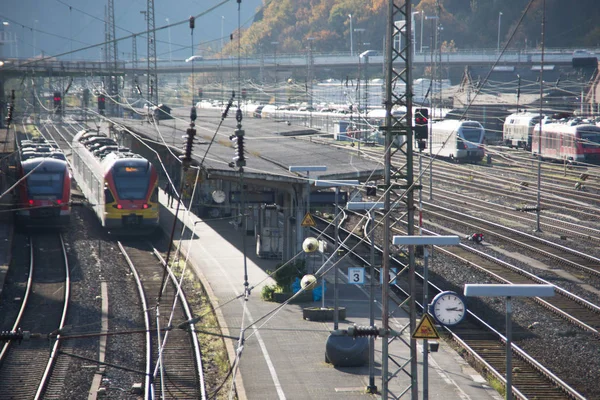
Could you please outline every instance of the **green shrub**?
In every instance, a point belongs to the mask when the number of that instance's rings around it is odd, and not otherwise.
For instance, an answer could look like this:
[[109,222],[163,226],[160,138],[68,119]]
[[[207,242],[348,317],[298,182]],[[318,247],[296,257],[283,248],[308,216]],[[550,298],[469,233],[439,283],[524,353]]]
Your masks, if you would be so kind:
[[273,301],[273,296],[275,292],[276,292],[278,288],[277,285],[266,285],[262,288],[261,295],[261,299],[265,301]]
[[[302,278],[306,273],[306,265],[305,260],[296,260],[296,261],[289,263],[282,268],[280,267],[285,264],[278,264],[276,268],[276,272],[272,274],[272,278],[276,281],[277,285],[281,290],[279,291],[286,292],[291,292],[291,286],[296,278]],[[267,273],[271,273],[268,270]]]

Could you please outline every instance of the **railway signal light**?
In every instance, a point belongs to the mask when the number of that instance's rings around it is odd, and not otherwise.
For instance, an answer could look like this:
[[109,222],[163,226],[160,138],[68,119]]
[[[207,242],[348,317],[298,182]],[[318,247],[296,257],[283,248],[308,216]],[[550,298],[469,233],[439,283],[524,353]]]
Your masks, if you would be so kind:
[[103,95],[99,95],[97,98],[98,109],[100,113],[100,114],[104,115],[104,111],[106,107],[105,100],[105,96]]
[[420,140],[426,140],[428,137],[428,108],[419,108],[415,110],[415,118],[414,135],[415,139]]
[[54,92],[53,100],[54,102],[54,109],[56,113],[60,113],[62,109],[62,97],[61,92]]
[[198,98],[201,99],[203,98],[203,90],[204,89],[200,88],[198,90]]
[[243,100],[246,100],[247,96],[247,89],[243,88],[241,90],[241,95]]

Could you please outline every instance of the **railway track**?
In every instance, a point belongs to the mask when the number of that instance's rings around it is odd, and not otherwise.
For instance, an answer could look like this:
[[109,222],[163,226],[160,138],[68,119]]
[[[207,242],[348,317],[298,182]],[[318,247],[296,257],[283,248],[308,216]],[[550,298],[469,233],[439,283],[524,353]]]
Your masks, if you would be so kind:
[[70,290],[69,268],[62,236],[55,234],[41,234],[30,237],[30,252],[29,279],[23,295],[20,310],[10,330],[21,329],[50,337],[51,341],[50,352],[47,340],[26,340],[20,343],[7,342],[0,353],[0,399],[38,399],[42,398],[56,358],[60,341],[60,335],[48,335],[63,328],[68,309]]
[[429,218],[436,217],[459,224],[497,238],[533,252],[540,254],[571,268],[573,268],[591,275],[600,276],[600,259],[588,255],[569,248],[532,235],[488,221],[459,212],[442,207],[427,203],[425,213]]
[[[506,359],[505,337],[470,311],[468,316],[458,327],[444,328],[446,335],[457,343],[466,351],[485,369],[499,381],[504,383]],[[513,392],[516,398],[525,399],[539,398],[548,399],[580,399],[584,398],[558,377],[513,344],[513,371],[520,371],[513,379]],[[340,239],[347,251],[354,253],[354,257],[360,258],[360,264],[369,265],[369,260],[363,255],[369,252],[370,245],[363,241],[361,237],[351,234],[349,229],[340,228],[340,232],[345,236]],[[397,279],[397,284],[393,285],[394,298],[399,305],[409,296],[407,284],[403,279]],[[316,218],[319,229],[332,240],[334,239],[328,232],[332,229],[329,222],[320,218]],[[423,277],[416,273],[417,285],[414,295],[416,299],[422,298],[423,290]],[[443,290],[430,283],[429,288],[432,297]],[[393,259],[393,263],[401,270],[404,266],[400,260]],[[377,252],[382,251],[376,246]],[[418,304],[421,310],[423,304]]]
[[158,304],[164,268],[164,260],[159,256],[158,252],[145,242],[138,241],[118,242],[120,249],[138,281],[140,295],[143,301],[149,332],[147,336],[149,343],[147,350],[147,370],[151,377],[151,384],[147,379],[146,390],[153,388],[154,395],[174,399],[206,399],[206,394],[200,350],[193,324],[187,324],[180,329],[173,325],[193,318],[183,292],[177,292],[175,275],[169,271],[165,288]]

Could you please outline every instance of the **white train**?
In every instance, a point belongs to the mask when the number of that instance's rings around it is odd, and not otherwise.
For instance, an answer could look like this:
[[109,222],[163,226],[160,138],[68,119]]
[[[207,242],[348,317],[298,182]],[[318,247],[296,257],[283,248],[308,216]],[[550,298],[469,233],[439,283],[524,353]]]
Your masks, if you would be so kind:
[[431,150],[432,154],[458,162],[467,162],[465,161],[478,162],[484,158],[484,150],[483,146],[485,135],[485,131],[482,125],[477,121],[473,121],[453,120],[449,119],[435,122],[431,124],[431,142],[432,146]]
[[532,142],[532,135],[535,125],[539,123],[540,119],[540,113],[524,112],[518,112],[510,115],[506,117],[503,128],[503,144],[509,147],[521,148],[530,151]]

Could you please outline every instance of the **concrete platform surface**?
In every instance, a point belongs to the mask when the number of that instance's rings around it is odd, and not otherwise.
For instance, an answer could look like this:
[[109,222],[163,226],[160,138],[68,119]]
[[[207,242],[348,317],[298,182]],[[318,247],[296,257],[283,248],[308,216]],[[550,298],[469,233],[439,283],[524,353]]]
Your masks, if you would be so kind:
[[[280,307],[277,303],[263,301],[260,296],[263,285],[274,283],[265,271],[274,270],[278,261],[259,259],[256,255],[254,236],[246,236],[248,282],[252,290],[247,302],[243,300],[244,285],[244,259],[242,249],[243,233],[225,220],[201,220],[191,213],[180,210],[178,217],[188,228],[182,237],[182,251],[187,254],[196,273],[202,280],[217,311],[224,334],[237,336],[244,330],[244,341],[236,381],[239,399],[326,399],[381,398],[380,394],[366,394],[365,389],[369,382],[369,366],[337,368],[325,362],[325,345],[333,326],[333,322],[312,322],[303,319],[302,307],[319,307],[321,301]],[[429,355],[429,399],[461,400],[502,399],[499,394],[487,386],[485,380],[445,343],[441,342],[439,351]],[[346,320],[340,321],[339,328],[343,329],[353,325],[369,325],[369,311],[368,292],[362,287],[348,284],[341,267],[338,282],[340,306],[346,307]],[[410,399],[410,393],[402,394],[410,383],[405,373],[401,372],[389,382],[390,397]],[[400,360],[409,361],[410,349],[398,339],[390,344],[390,353]],[[375,385],[381,389],[381,338],[375,341]],[[165,231],[170,233],[176,209],[162,207],[161,212],[161,223]],[[406,314],[399,313],[391,320],[395,329],[399,330],[409,322]],[[236,356],[237,341],[226,340],[231,360]],[[419,354],[419,398],[422,398],[422,366]],[[332,289],[327,290],[326,305],[333,306]],[[329,289],[333,284],[333,270],[326,276]],[[376,309],[376,325],[381,326],[380,308]],[[389,362],[389,372],[398,372],[394,364]],[[160,201],[166,205],[166,196],[161,190]],[[175,231],[181,233],[181,224]]]

